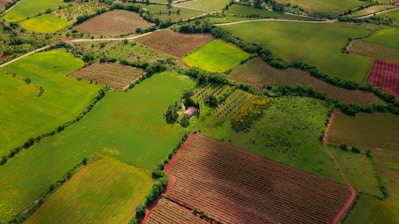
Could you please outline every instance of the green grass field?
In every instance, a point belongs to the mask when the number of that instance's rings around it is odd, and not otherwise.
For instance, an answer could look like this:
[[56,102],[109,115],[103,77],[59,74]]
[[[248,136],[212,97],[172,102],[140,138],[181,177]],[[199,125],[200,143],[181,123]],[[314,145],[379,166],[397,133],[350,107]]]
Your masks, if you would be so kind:
[[[272,18],[286,19],[305,20],[309,20],[312,18],[308,18],[300,16],[291,15],[279,13],[276,12],[263,9],[256,8],[244,5],[238,4],[234,4],[224,13],[229,14],[238,15],[240,16],[257,15],[261,17]],[[259,19],[257,18],[251,18],[254,19]],[[252,19],[250,18],[245,18],[248,19]]]
[[399,49],[399,43],[398,39],[399,33],[399,28],[387,28],[382,30],[381,30],[376,33],[365,39],[365,41],[376,44],[378,44],[391,48]]
[[46,33],[51,33],[61,29],[71,24],[72,23],[68,21],[50,14],[46,14],[44,15],[40,15],[42,16],[31,18],[33,19],[26,20],[20,23],[21,27],[25,29],[33,32]]
[[362,10],[360,10],[350,14],[349,16],[352,17],[357,17],[371,14],[386,10],[391,9],[397,7],[393,5],[376,5],[374,6],[373,6],[366,8]]
[[364,154],[358,154],[350,152],[345,152],[338,148],[330,147],[330,152],[332,153],[339,164],[348,180],[358,193],[361,192],[369,194],[375,196],[379,197],[383,197],[383,196],[379,188],[378,182],[376,178],[376,173],[373,166],[371,159]]
[[199,48],[195,51],[182,59],[185,63],[192,67],[194,66],[199,67],[205,70],[215,72],[224,72],[240,64],[240,62],[248,58],[249,54],[243,51],[234,45],[225,42],[220,40],[214,40]]
[[[0,104],[5,106],[0,112],[1,127],[0,132],[0,142],[2,142],[0,149],[0,156],[8,154],[11,149],[21,145],[31,137],[55,130],[58,126],[72,119],[82,111],[97,94],[99,87],[83,82],[79,82],[73,78],[66,77],[65,75],[71,73],[84,65],[83,61],[68,53],[57,50],[50,50],[52,51],[34,54],[4,67],[10,74],[15,73],[16,77],[14,78],[10,75],[0,74],[0,96]],[[38,98],[39,86],[44,87],[44,93]],[[32,83],[27,84],[21,79],[30,78]]]
[[313,12],[320,13],[328,15],[335,16],[348,10],[358,6],[366,4],[365,3],[365,2],[357,0],[340,0],[337,4],[337,1],[333,0],[325,0],[321,1],[317,0],[305,0],[307,1],[299,0],[277,0],[277,2],[284,3],[291,3],[291,5],[297,5],[301,7],[310,12]]
[[[201,132],[211,137],[222,140],[228,143],[257,154],[277,161],[299,169],[343,183],[342,179],[334,164],[331,160],[319,139],[324,128],[328,110],[324,102],[310,98],[292,97],[271,98],[270,106],[265,110],[262,118],[254,123],[252,127],[249,131],[241,132],[234,132],[231,127],[230,116],[222,121],[216,119],[212,116],[205,117],[206,111],[201,111],[200,120],[202,120],[197,126]],[[232,103],[242,101],[239,99],[233,99]],[[225,102],[229,103],[229,97]]]
[[398,151],[399,147],[399,125],[399,116],[388,113],[378,113],[368,114],[360,113],[355,116],[348,116],[338,112],[331,127],[331,132],[328,141],[335,143],[345,143],[351,145],[355,145],[365,150],[373,148],[382,148],[382,149]]
[[361,55],[367,57],[373,58],[381,60],[395,63],[399,63],[399,57],[396,56],[399,55],[399,49],[390,48],[388,47],[377,44],[372,43],[360,40],[355,40],[350,48],[349,52],[355,54]]
[[383,101],[372,93],[358,90],[350,90],[338,87],[313,77],[307,72],[298,69],[290,68],[283,70],[274,68],[270,66],[259,57],[252,59],[245,63],[234,68],[228,75],[229,78],[242,83],[247,83],[256,86],[260,86],[264,85],[275,86],[282,84],[312,86],[317,91],[324,92],[328,97],[339,100],[341,103],[346,104],[354,103],[365,106],[376,104],[385,104]]
[[127,223],[134,215],[136,206],[144,201],[145,194],[148,192],[152,185],[152,181],[150,173],[113,159],[106,157],[97,160],[89,164],[80,170],[66,183],[46,200],[44,204],[24,223],[117,223]]
[[57,135],[44,139],[40,143],[36,144],[28,150],[23,151],[0,168],[0,222],[8,219],[13,215],[23,209],[47,190],[49,186],[85,157],[101,153],[144,169],[152,169],[154,165],[164,159],[180,140],[184,132],[180,125],[170,125],[165,122],[163,115],[169,106],[182,96],[183,90],[192,88],[195,84],[188,77],[171,73],[164,73],[154,75],[127,92],[117,92],[109,91],[94,109],[81,120]]
[[[195,17],[207,13],[205,12],[206,11],[187,8],[177,7],[173,7],[169,8],[168,6],[164,5],[159,5],[151,4],[147,5],[143,4],[137,4],[135,5],[140,5],[144,8],[149,10],[154,18],[157,18],[161,20],[166,20],[170,19],[173,21],[177,21],[181,19],[183,20]],[[180,10],[180,14],[176,14],[178,10]],[[169,16],[169,12],[170,10],[171,14]],[[164,1],[165,4],[168,1]]]
[[177,4],[178,6],[182,5],[181,6],[195,9],[209,11],[209,12],[214,11],[221,11],[229,2],[229,0],[192,0],[190,1],[189,1]]
[[362,83],[369,70],[372,60],[365,58],[359,56],[341,53],[341,49],[345,46],[349,38],[361,37],[369,33],[362,27],[344,24],[335,23],[331,24],[324,24],[289,22],[275,22],[269,21],[267,22],[260,22],[244,23],[226,26],[222,27],[232,34],[248,42],[258,44],[267,47],[277,55],[289,61],[302,61],[306,63],[318,66],[324,72],[332,76],[338,76],[344,79],[351,80]]
[[26,17],[32,17],[38,15],[39,13],[43,13],[48,9],[56,9],[60,6],[67,4],[62,1],[64,0],[24,0],[9,12],[3,17],[7,22],[17,22],[23,20],[28,18]]

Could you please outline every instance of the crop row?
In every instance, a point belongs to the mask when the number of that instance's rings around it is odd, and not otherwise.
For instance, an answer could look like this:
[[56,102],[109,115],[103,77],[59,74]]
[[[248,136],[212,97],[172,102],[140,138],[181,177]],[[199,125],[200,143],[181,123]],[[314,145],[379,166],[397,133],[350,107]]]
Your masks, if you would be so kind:
[[397,96],[398,98],[399,94],[399,76],[397,75],[399,72],[399,64],[398,64],[376,60],[375,59],[371,72],[367,81],[369,83],[374,86],[381,86],[384,90]]
[[170,173],[176,180],[167,195],[174,200],[184,202],[187,206],[197,208],[204,211],[211,216],[224,223],[330,223],[349,197],[350,191],[347,186],[319,177],[249,153],[215,140],[197,134],[189,143],[177,161],[171,166]]
[[241,90],[236,90],[221,104],[214,110],[213,110],[211,114],[213,117],[220,118],[224,118],[229,117],[237,110],[246,103],[251,100],[257,97],[254,95]]

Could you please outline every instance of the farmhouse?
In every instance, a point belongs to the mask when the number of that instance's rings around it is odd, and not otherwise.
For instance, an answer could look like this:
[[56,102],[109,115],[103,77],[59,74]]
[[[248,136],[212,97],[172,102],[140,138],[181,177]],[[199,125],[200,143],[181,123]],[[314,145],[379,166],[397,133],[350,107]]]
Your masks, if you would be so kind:
[[186,111],[185,110],[184,114],[187,114],[190,118],[198,114],[199,113],[199,109],[195,107],[191,106],[192,107],[188,107]]

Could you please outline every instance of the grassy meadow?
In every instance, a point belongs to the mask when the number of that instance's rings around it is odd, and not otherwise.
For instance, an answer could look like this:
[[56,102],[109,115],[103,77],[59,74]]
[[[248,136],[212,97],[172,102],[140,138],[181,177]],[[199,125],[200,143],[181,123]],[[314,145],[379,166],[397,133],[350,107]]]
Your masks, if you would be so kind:
[[16,6],[9,12],[2,17],[8,22],[17,22],[29,18],[27,17],[32,17],[44,12],[49,9],[56,9],[60,6],[66,5],[63,0],[24,0]]
[[361,37],[367,35],[368,31],[361,27],[352,25],[333,23],[332,24],[318,23],[280,22],[267,21],[265,22],[242,23],[221,27],[234,35],[250,43],[256,43],[268,48],[277,55],[288,61],[302,61],[309,64],[315,65],[324,72],[332,76],[338,76],[344,79],[350,80],[363,83],[373,60],[355,55],[341,53],[341,49],[345,46],[349,38]]
[[399,148],[399,116],[388,113],[373,113],[371,114],[359,113],[355,116],[350,116],[337,112],[333,123],[328,141],[330,142],[339,144],[344,143],[357,146],[364,150],[375,148],[381,148],[381,149],[397,151]]
[[209,12],[220,11],[229,3],[229,0],[191,0],[193,1],[188,1],[177,4],[177,8],[179,6],[190,8],[207,11]]
[[396,56],[399,55],[399,49],[390,48],[379,44],[376,44],[368,42],[361,40],[355,40],[349,50],[349,52],[355,54],[377,59],[381,60],[395,63],[399,63],[399,57]]
[[291,3],[291,5],[297,5],[310,12],[320,13],[326,15],[335,16],[348,10],[356,7],[365,4],[365,2],[358,0],[340,0],[338,4],[337,1],[333,0],[322,0],[324,1],[316,0],[305,0],[307,1],[299,0],[277,0],[277,2],[284,3]]
[[[67,77],[66,75],[78,69],[84,65],[83,61],[66,52],[56,50],[52,50],[47,52],[37,53],[5,66],[4,70],[10,75],[0,74],[0,96],[0,105],[7,105],[0,112],[1,127],[0,132],[0,140],[1,144],[0,151],[1,156],[7,154],[13,148],[21,145],[31,137],[55,130],[58,126],[72,119],[82,111],[97,94],[99,87]],[[23,79],[30,78],[31,83],[27,84]],[[39,98],[40,86],[45,90],[43,91]],[[11,74],[17,74],[13,78]]]
[[386,10],[391,9],[397,7],[393,5],[374,5],[376,6],[371,6],[361,10],[355,12],[350,14],[349,16],[352,17],[358,17],[375,13]]
[[106,95],[90,113],[77,123],[60,133],[45,139],[33,146],[28,150],[20,152],[17,156],[0,167],[0,213],[1,221],[7,220],[13,215],[23,209],[42,194],[59,178],[69,169],[81,161],[85,157],[95,156],[100,153],[117,159],[143,169],[149,169],[165,158],[172,149],[180,140],[184,132],[180,125],[170,125],[165,122],[163,115],[167,108],[182,96],[183,90],[192,88],[194,84],[188,77],[172,73],[162,73],[145,80],[135,87],[127,92],[118,92],[108,91]]
[[25,29],[33,32],[46,33],[52,33],[61,29],[71,24],[72,23],[66,20],[55,16],[51,14],[46,14],[26,20],[20,23],[20,26]]
[[376,44],[382,45],[386,47],[392,48],[399,49],[399,43],[398,39],[399,33],[399,28],[388,28],[381,30],[376,33],[365,39],[365,41]]
[[198,48],[197,50],[183,58],[183,60],[187,65],[192,66],[199,67],[205,70],[213,72],[224,72],[240,64],[241,62],[249,57],[249,54],[243,51],[234,45],[225,42],[221,40],[214,40]]
[[127,223],[134,215],[136,206],[144,201],[145,196],[151,187],[153,182],[149,171],[145,171],[134,167],[111,158],[105,157],[94,161],[82,168],[67,182],[48,198],[42,206],[25,222],[27,224],[32,223]]
[[[230,14],[242,16],[257,15],[261,17],[269,18],[290,19],[305,20],[309,20],[310,18],[299,16],[284,14],[276,12],[263,9],[256,8],[244,5],[238,4],[233,4],[233,5],[229,7],[229,9],[224,13],[229,14]],[[259,19],[257,18],[253,18],[254,19]],[[247,19],[251,19],[251,18],[247,18]]]
[[[144,8],[150,11],[153,17],[165,21],[170,19],[170,20],[174,21],[190,19],[191,18],[205,14],[206,12],[202,10],[193,9],[189,8],[178,7],[176,6],[171,8],[165,5],[151,4],[148,5],[144,4],[135,4],[137,5],[141,5],[143,9]],[[167,4],[167,0],[162,3]],[[179,14],[176,12],[179,11]],[[169,11],[171,12],[169,15]]]

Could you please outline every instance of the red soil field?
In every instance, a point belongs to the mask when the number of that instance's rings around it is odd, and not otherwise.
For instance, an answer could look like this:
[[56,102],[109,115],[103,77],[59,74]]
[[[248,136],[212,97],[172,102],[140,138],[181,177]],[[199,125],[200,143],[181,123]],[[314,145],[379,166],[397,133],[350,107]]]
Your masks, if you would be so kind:
[[0,10],[5,9],[5,4],[11,0],[0,0]]
[[372,67],[370,74],[367,80],[368,83],[374,86],[381,86],[383,90],[396,96],[397,97],[399,97],[399,64],[392,63],[383,61],[375,60]]
[[136,41],[143,44],[155,49],[169,54],[178,57],[182,57],[191,52],[198,47],[201,46],[209,41],[213,38],[211,34],[184,34],[175,32],[168,30],[161,30],[163,31],[158,31],[148,35],[142,37],[137,39]]
[[71,77],[79,78],[87,80],[92,80],[93,83],[96,83],[109,86],[112,89],[122,91],[128,88],[130,84],[136,80],[145,73],[140,69],[128,66],[121,65],[116,63],[95,63],[70,74]]
[[11,56],[5,55],[0,55],[0,63],[10,57]]
[[186,145],[181,148],[182,152],[176,160],[172,160],[165,170],[173,182],[170,188],[165,193],[172,200],[192,209],[203,211],[211,217],[224,223],[332,223],[339,219],[338,214],[349,200],[351,193],[350,187],[304,172],[242,150],[224,143],[199,134],[195,135],[187,140]]
[[89,33],[95,35],[118,35],[123,34],[134,33],[138,27],[144,29],[152,26],[153,24],[146,21],[137,13],[123,10],[113,10],[90,19],[74,27],[78,31]]
[[192,211],[177,204],[166,199],[162,198],[157,202],[157,205],[153,208],[150,217],[144,222],[147,224],[171,223],[178,224],[185,224],[189,223],[196,224],[209,224],[208,220],[202,219],[197,215],[193,215]]

